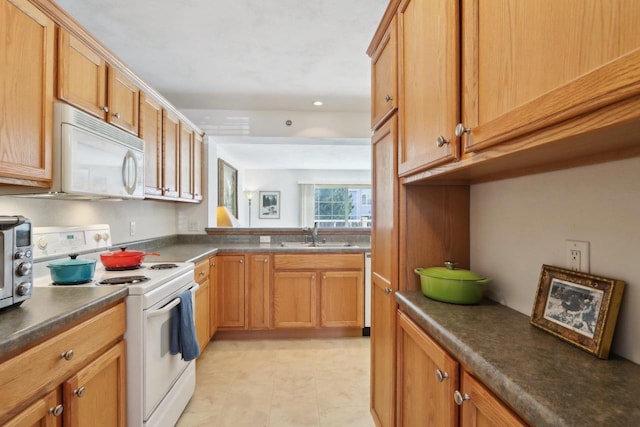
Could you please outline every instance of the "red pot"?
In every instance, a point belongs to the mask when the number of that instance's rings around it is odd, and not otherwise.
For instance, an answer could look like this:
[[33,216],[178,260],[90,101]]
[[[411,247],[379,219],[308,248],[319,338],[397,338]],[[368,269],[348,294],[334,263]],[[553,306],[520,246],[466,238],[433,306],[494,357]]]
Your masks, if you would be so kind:
[[100,254],[100,258],[103,265],[107,268],[133,268],[138,266],[142,263],[145,256],[159,256],[159,253],[146,253],[142,251],[132,250],[126,250],[126,248],[121,248],[121,250],[102,254]]

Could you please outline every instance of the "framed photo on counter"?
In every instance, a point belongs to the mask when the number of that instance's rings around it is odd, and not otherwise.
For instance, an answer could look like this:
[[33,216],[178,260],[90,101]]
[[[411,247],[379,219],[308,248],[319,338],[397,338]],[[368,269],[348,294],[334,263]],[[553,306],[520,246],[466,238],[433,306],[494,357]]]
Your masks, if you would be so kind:
[[624,281],[600,277],[589,274],[543,264],[530,323],[602,359],[608,358],[624,287]]

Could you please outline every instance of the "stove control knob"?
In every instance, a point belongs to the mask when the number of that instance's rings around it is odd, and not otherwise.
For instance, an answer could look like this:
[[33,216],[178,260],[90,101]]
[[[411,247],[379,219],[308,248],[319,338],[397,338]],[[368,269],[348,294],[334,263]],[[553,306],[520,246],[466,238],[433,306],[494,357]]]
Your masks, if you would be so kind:
[[109,233],[105,232],[103,234],[102,232],[102,237],[105,242],[108,241],[108,240],[110,237]]
[[26,296],[30,294],[32,289],[32,285],[31,282],[24,282],[17,286],[16,291],[19,297],[20,296]]
[[102,239],[102,235],[100,233],[96,233],[94,236],[94,240],[97,242],[100,242]]
[[19,276],[23,276],[27,275],[31,272],[32,264],[29,262],[26,262],[19,264],[16,270],[17,275]]

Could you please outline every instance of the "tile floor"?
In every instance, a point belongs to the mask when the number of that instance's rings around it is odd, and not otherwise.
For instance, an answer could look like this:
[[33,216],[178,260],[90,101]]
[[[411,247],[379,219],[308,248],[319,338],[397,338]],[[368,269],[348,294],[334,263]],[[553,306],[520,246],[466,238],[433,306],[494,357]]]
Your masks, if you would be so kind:
[[370,368],[369,337],[357,338],[284,340],[215,341],[210,343],[197,362],[197,384],[195,393],[176,426],[183,427],[205,426],[214,427],[375,427],[369,411],[369,376]]

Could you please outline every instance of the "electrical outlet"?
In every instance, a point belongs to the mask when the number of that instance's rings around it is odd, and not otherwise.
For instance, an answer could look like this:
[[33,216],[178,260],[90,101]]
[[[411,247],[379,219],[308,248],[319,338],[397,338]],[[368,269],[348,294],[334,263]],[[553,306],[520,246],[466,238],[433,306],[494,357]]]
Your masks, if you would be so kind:
[[589,242],[585,241],[581,241],[567,240],[566,243],[567,269],[568,268],[574,271],[586,272],[588,273],[590,269],[590,265]]
[[271,236],[260,236],[260,243],[270,243],[271,241]]
[[130,221],[130,236],[134,236],[136,232],[136,225],[135,221]]

